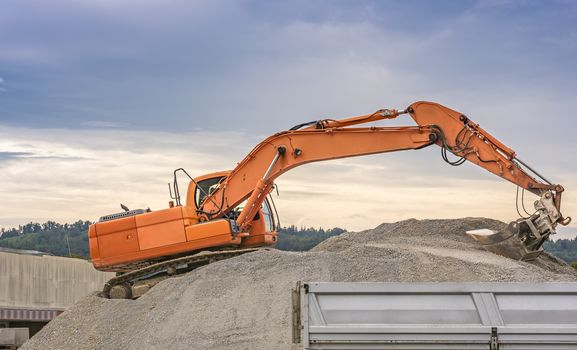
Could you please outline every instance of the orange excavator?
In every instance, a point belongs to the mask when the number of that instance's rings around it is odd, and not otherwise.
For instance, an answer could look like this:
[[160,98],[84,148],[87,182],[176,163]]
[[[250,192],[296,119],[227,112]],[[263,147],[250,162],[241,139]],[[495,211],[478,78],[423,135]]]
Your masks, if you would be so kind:
[[[512,222],[504,232],[473,231],[469,234],[484,244],[491,244],[516,236],[523,245],[522,259],[535,259],[542,250],[541,246],[555,231],[557,224],[568,225],[570,218],[564,218],[560,210],[563,187],[550,182],[519,159],[514,151],[489,134],[465,115],[436,103],[416,101],[403,111],[382,109],[370,114],[339,120],[327,119],[308,122],[271,136],[260,143],[232,170],[214,173],[193,178],[182,168],[174,171],[174,182],[169,186],[171,197],[169,208],[157,211],[143,210],[130,210],[122,204],[123,212],[102,217],[89,228],[89,246],[93,265],[99,270],[118,272],[104,287],[103,296],[114,298],[136,298],[145,292],[158,281],[212,262],[250,252],[262,247],[274,245],[277,240],[278,215],[269,194],[273,191],[275,179],[292,168],[311,162],[405,150],[416,150],[435,144],[440,146],[443,160],[454,166],[469,161],[539,197],[535,202],[535,212]],[[418,125],[399,127],[361,126],[381,120],[396,118],[403,114],[409,114]],[[182,203],[177,177],[180,173],[190,178],[185,203]]]

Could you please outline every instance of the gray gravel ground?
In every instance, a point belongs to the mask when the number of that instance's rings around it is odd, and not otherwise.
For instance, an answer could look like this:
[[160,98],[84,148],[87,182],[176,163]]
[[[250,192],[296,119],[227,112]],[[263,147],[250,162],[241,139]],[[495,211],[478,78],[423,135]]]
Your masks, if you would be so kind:
[[574,270],[551,256],[544,254],[534,263],[521,262],[491,253],[463,234],[466,230],[482,228],[498,229],[505,226],[502,222],[480,218],[467,218],[456,220],[409,220],[381,225],[374,229],[355,233],[345,233],[321,243],[310,252],[302,253],[265,250],[214,263],[189,273],[160,283],[138,300],[109,300],[98,297],[96,293],[85,298],[53,321],[24,345],[23,349],[291,349],[299,348],[291,344],[290,291],[298,281],[447,282],[520,282],[577,281],[577,275]]

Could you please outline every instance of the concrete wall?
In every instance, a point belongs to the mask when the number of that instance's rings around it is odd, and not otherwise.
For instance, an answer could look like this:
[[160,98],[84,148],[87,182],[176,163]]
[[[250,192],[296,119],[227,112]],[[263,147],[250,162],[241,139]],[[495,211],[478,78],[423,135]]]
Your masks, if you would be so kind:
[[32,309],[64,309],[72,305],[82,297],[94,291],[101,290],[104,283],[109,279],[114,277],[114,273],[105,273],[95,270],[91,263],[83,260],[45,255],[35,255],[0,252],[0,307],[9,307]]

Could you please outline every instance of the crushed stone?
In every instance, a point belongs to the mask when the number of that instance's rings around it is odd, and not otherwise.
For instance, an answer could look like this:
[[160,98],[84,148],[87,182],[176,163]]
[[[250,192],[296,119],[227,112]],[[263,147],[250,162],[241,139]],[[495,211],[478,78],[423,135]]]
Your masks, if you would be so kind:
[[532,263],[514,260],[492,253],[464,234],[467,230],[485,228],[498,230],[504,228],[505,224],[495,220],[480,218],[467,218],[455,220],[407,220],[395,223],[385,223],[371,230],[344,233],[321,243],[309,252],[290,252],[274,250],[262,250],[208,265],[186,274],[161,282],[138,300],[109,300],[98,297],[96,293],[88,296],[51,322],[20,349],[175,349],[299,349],[291,340],[291,290],[297,281],[374,282],[524,282],[577,281],[577,275],[573,269],[554,257],[544,254]]

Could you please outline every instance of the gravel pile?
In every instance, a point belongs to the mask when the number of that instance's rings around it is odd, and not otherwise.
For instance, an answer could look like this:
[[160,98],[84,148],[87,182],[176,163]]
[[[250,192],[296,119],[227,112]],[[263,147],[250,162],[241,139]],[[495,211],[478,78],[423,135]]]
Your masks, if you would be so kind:
[[22,349],[279,349],[297,349],[291,342],[291,312],[290,291],[297,281],[340,281],[407,282],[522,282],[577,281],[577,275],[574,270],[551,256],[544,254],[534,263],[516,261],[487,251],[464,234],[465,230],[483,228],[499,229],[505,226],[502,222],[479,218],[468,218],[456,220],[409,220],[381,225],[374,229],[355,233],[345,233],[321,243],[310,252],[302,253],[265,250],[214,263],[184,275],[160,283],[138,300],[104,300],[93,293],[53,321],[27,343]]

